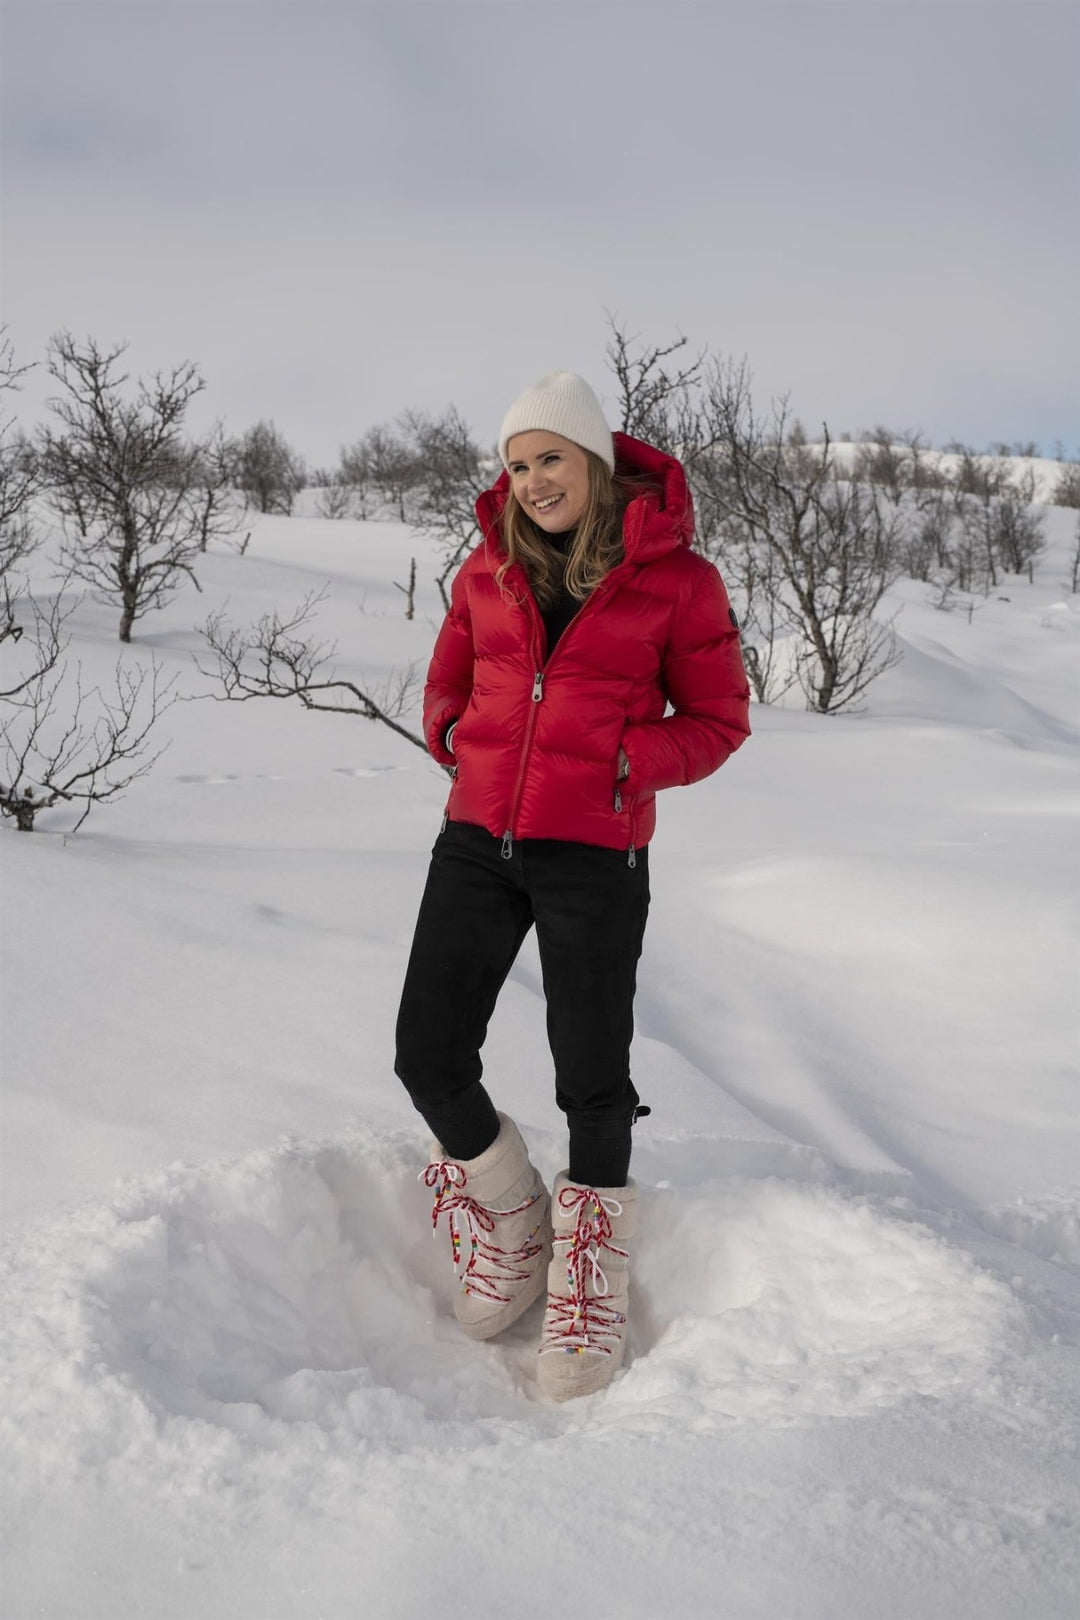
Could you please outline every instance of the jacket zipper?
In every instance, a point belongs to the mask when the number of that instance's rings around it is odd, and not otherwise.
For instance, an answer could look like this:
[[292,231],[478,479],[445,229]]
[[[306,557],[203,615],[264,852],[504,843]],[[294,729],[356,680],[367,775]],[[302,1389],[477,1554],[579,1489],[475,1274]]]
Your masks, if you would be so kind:
[[[509,824],[502,838],[501,857],[508,860],[512,858],[514,830],[528,762],[539,705],[543,698],[543,686],[544,672],[542,668],[535,667],[529,714],[519,767],[511,802]],[[538,611],[530,589],[528,609],[531,630],[530,649],[533,653],[534,666],[540,665],[539,640],[536,631],[538,626],[542,627]]]
[[[610,594],[609,581],[626,567],[625,560],[596,589],[571,621],[548,658],[543,668],[535,668],[529,716],[519,769],[511,802],[509,824],[503,835],[501,853],[503,859],[512,859],[514,831],[539,705],[543,698],[543,682],[551,664],[582,617],[598,598]],[[540,664],[538,649],[539,645],[535,630],[541,619],[530,589],[527,585],[529,592],[529,606],[527,610],[534,633],[530,645],[534,655],[534,664]],[[632,843],[628,852],[628,866],[636,866],[636,854]],[[617,809],[622,805],[617,789]]]

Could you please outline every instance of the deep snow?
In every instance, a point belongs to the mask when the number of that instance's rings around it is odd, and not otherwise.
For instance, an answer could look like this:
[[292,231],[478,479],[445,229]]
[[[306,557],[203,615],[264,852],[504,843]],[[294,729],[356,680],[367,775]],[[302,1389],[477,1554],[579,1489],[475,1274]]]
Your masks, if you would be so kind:
[[[496,1345],[473,1345],[455,1328],[444,1234],[433,1244],[420,1170],[426,1143],[390,1069],[397,993],[447,782],[430,760],[380,726],[271,704],[178,704],[160,724],[171,745],[150,776],[70,838],[57,811],[31,837],[0,827],[3,871],[7,1398],[4,1617],[314,1617],[581,1613],[641,1617],[1054,1620],[1080,1603],[1077,1340],[1080,1335],[1080,1132],[1076,1102],[1076,825],[1080,796],[1076,695],[1080,606],[1065,584],[1075,514],[1053,510],[1035,584],[1010,579],[971,617],[934,611],[917,584],[894,593],[906,658],[872,688],[866,714],[828,720],[789,708],[753,710],[754,736],[713,780],[661,796],[635,1046],[635,1084],[655,1112],[639,1125],[634,1168],[644,1190],[628,1366],[606,1393],[560,1409],[536,1398],[533,1370],[539,1306]],[[396,526],[303,519],[257,519],[248,555],[207,557],[202,584],[145,624],[128,660],[156,655],[195,693],[195,622],[224,601],[239,624],[329,581],[319,626],[340,642],[340,668],[373,679],[427,653],[441,614],[428,551]],[[485,1054],[495,1098],[520,1120],[547,1177],[563,1165],[535,949],[528,941],[503,993]],[[86,602],[72,616],[73,650],[98,679],[116,662],[112,611]],[[396,588],[415,549],[422,579],[419,618],[407,625]]]

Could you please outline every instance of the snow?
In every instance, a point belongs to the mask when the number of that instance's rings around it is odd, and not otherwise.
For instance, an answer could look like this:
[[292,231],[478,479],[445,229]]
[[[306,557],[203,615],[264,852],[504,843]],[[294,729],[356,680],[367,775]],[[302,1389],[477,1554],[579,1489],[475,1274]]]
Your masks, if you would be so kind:
[[[1048,548],[1031,583],[1010,578],[973,613],[935,611],[927,588],[906,582],[892,595],[905,655],[848,718],[755,707],[753,738],[714,779],[661,797],[636,1018],[634,1082],[654,1113],[638,1125],[634,1169],[643,1190],[627,1366],[605,1393],[557,1408],[536,1395],[537,1307],[495,1344],[470,1343],[453,1323],[448,1247],[431,1236],[422,1131],[392,1073],[392,1020],[446,778],[418,749],[371,723],[266,703],[181,702],[159,722],[169,747],[148,777],[68,837],[73,815],[53,810],[30,836],[2,827],[5,1105],[5,1620],[141,1615],[186,1620],[580,1612],[593,1616],[1045,1620],[1074,1615],[1080,1596],[1080,1210],[1075,901],[1080,603],[1066,588],[1075,514],[1047,509]],[[344,674],[373,682],[427,654],[441,614],[431,550],[398,526],[300,518],[256,518],[247,556],[207,556],[200,583],[140,627],[125,662],[159,660],[191,696],[211,689],[193,664],[198,622],[223,604],[239,625],[329,583],[318,619]],[[497,1102],[517,1118],[549,1180],[565,1161],[546,1045],[538,957],[530,939],[503,990],[484,1057]],[[106,680],[117,658],[113,612],[84,601],[68,623],[85,673]],[[421,583],[416,620],[406,623],[399,590],[415,551]]]

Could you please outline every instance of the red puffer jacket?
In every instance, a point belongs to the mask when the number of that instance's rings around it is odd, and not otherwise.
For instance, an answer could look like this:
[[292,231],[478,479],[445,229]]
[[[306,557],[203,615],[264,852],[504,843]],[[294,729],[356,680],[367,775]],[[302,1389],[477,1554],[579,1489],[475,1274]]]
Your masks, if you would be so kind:
[[[690,548],[694,511],[680,462],[644,443],[615,432],[616,466],[655,477],[659,488],[630,500],[623,519],[624,560],[603,578],[564,631],[548,661],[545,628],[522,566],[509,569],[501,592],[494,577],[505,556],[498,521],[510,485],[507,471],[479,497],[476,508],[484,539],[463,563],[452,584],[451,608],[439,632],[425,685],[424,734],[434,759],[457,768],[446,809],[449,819],[483,825],[510,850],[514,837],[564,839],[632,851],[645,845],[654,833],[656,791],[707,777],[749,736],[749,695],[735,618],[716,566]],[[620,745],[630,761],[629,778],[617,782]],[[445,730],[457,718],[452,755],[444,745]]]

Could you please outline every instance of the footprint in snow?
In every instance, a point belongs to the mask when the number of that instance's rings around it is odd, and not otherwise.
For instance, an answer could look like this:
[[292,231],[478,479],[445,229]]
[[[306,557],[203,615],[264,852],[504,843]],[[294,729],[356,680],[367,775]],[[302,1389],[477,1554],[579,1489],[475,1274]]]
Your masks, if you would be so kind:
[[175,781],[186,784],[221,785],[247,780],[260,781],[276,781],[285,780],[282,775],[271,773],[258,773],[247,776],[236,774],[227,773],[214,775],[184,774],[177,776]]
[[[244,781],[283,781],[287,778],[281,773],[255,773],[244,775],[236,773],[208,774],[184,773],[173,778],[180,783],[190,785],[222,785]],[[334,767],[332,773],[356,779],[374,777],[391,772],[409,769],[403,765],[385,765],[368,767]]]

